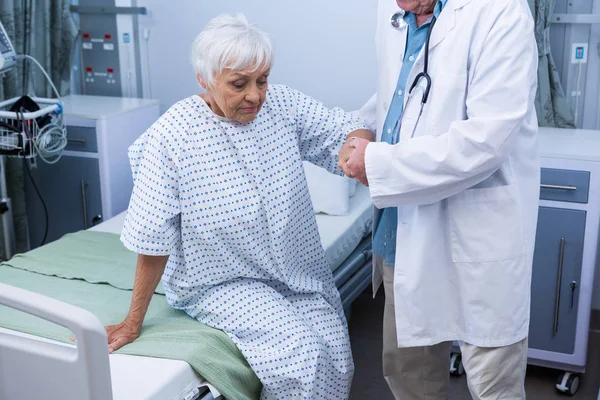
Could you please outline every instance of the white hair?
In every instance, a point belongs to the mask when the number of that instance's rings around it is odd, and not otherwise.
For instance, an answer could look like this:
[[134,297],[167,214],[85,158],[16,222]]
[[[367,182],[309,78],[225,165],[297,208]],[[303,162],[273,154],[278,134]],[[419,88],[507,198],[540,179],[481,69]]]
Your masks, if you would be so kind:
[[214,81],[214,77],[227,68],[234,70],[240,70],[253,67],[255,71],[262,66],[271,66],[273,62],[273,42],[267,34],[258,28],[250,24],[242,13],[235,16],[227,15],[221,15],[211,19],[207,25],[192,43],[190,51],[190,58],[196,73],[209,87]]

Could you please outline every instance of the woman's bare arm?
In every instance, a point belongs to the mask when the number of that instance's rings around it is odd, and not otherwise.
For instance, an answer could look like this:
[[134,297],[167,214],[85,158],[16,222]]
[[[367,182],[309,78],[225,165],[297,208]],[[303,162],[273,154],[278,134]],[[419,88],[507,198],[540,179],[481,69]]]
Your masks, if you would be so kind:
[[131,343],[139,336],[146,313],[155,290],[163,274],[169,256],[149,256],[139,254],[137,260],[135,277],[132,298],[129,311],[123,322],[117,325],[113,325],[106,328],[108,337],[109,353],[115,351],[127,344]]

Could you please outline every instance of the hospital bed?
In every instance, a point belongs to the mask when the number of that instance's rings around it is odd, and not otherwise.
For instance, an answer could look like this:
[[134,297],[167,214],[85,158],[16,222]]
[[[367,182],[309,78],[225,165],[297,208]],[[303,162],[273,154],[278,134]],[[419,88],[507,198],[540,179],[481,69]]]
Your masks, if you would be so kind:
[[[53,321],[60,317],[60,313],[52,312],[57,307],[67,307],[71,321],[57,321],[77,335],[79,345],[88,347],[83,354],[92,353],[101,358],[106,347],[90,329],[93,339],[84,344],[80,343],[81,329],[90,328],[90,314],[80,308],[69,306],[45,297],[21,291],[13,287],[16,292],[11,296],[0,296],[0,398],[10,400],[8,389],[14,390],[40,382],[54,382],[55,388],[65,385],[74,385],[73,376],[56,371],[62,371],[59,361],[69,360],[74,363],[76,353],[83,351],[68,343],[56,341],[25,333],[14,328],[10,329],[2,325],[3,303]],[[120,354],[111,354],[108,358],[109,368],[101,362],[84,364],[75,369],[83,377],[96,376],[92,369],[99,368],[99,381],[106,383],[108,378],[112,386],[113,400],[156,400],[170,399],[201,400],[222,399],[221,390],[208,382],[184,361],[161,358]],[[352,302],[371,284],[371,245],[370,236],[372,220],[372,205],[368,189],[359,185],[354,196],[350,200],[350,214],[343,216],[317,214],[317,222],[323,246],[341,296],[346,316],[350,316]],[[119,234],[126,214],[122,213],[92,228],[90,231]],[[36,366],[40,359],[49,362],[43,370],[30,368],[28,362],[37,357]],[[12,269],[10,262],[0,265],[0,283],[3,279],[2,271],[6,268]],[[26,307],[18,307],[16,299],[20,293]],[[82,317],[83,328],[77,326],[77,315]],[[37,272],[19,271],[31,275],[33,279]],[[29,290],[27,282],[20,285],[22,289]],[[88,283],[79,281],[80,286]],[[55,301],[56,307],[49,306]],[[54,369],[52,362],[58,363]],[[9,368],[12,374],[5,373]],[[13,298],[12,302],[5,297]]]

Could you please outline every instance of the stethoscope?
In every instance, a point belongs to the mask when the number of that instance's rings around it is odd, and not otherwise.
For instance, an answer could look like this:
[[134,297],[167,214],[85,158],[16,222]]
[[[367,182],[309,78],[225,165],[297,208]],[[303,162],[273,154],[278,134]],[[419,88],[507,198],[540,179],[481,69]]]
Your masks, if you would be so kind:
[[[423,71],[416,76],[409,90],[409,101],[413,91],[421,79],[425,79],[426,83],[423,91],[419,114],[411,134],[411,139],[414,135],[424,107],[427,102],[432,84],[431,78],[428,72],[429,56],[429,52],[431,33],[437,20],[435,16],[433,16],[429,27],[425,44],[424,55],[424,64]],[[401,11],[392,14],[390,21],[392,28],[399,30],[401,27],[401,20],[404,18],[405,12]],[[398,124],[398,128],[395,134],[399,133],[400,124]]]

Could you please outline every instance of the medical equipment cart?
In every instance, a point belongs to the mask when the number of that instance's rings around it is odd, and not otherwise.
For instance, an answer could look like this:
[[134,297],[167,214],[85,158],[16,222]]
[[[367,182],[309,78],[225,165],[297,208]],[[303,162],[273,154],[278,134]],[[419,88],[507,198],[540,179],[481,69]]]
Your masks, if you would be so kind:
[[23,96],[8,99],[0,102],[0,217],[2,221],[4,248],[3,258],[9,259],[15,254],[16,248],[15,234],[13,220],[12,203],[8,192],[6,180],[6,157],[19,158],[32,162],[39,160],[49,164],[57,162],[60,158],[66,146],[66,134],[62,109],[62,104],[58,91],[48,74],[36,59],[26,54],[17,54],[4,27],[0,21],[0,75],[10,70],[17,65],[17,61],[32,62],[41,70],[57,97],[54,99],[30,97],[25,92]]
[[[67,145],[61,160],[53,165],[40,164],[31,169],[33,180],[26,180],[26,197],[30,247],[35,248],[42,243],[45,233],[45,216],[41,201],[46,205],[48,212],[48,228],[46,242],[51,242],[68,233],[86,229],[125,210],[128,206],[133,184],[127,148],[159,118],[159,104],[157,100],[132,98],[72,95],[62,98],[67,132]],[[37,195],[33,182],[36,184],[41,196]]]

